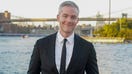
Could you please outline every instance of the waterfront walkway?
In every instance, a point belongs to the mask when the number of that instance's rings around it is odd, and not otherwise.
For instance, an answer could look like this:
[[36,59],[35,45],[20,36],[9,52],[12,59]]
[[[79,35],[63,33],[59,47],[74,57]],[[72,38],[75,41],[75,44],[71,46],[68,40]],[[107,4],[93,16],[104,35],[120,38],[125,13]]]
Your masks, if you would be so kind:
[[81,37],[87,40],[88,41],[95,43],[124,43],[125,42],[125,38],[117,37]]

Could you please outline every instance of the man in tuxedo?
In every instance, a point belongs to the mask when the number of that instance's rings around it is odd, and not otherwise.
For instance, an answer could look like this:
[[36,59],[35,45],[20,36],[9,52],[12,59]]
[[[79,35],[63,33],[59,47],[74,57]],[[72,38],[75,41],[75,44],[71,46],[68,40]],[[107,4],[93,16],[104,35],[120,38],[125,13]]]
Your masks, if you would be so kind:
[[57,33],[53,34],[41,39],[37,40],[36,45],[35,43],[34,49],[32,54],[30,63],[29,68],[27,73],[30,74],[41,74],[39,73],[46,74],[86,74],[99,74],[98,69],[97,63],[96,54],[93,44],[81,38],[81,37],[74,33],[74,30],[79,20],[78,15],[79,17],[79,9],[77,5],[74,2],[70,1],[65,1],[60,5],[57,17],[57,21],[59,22],[59,29]]

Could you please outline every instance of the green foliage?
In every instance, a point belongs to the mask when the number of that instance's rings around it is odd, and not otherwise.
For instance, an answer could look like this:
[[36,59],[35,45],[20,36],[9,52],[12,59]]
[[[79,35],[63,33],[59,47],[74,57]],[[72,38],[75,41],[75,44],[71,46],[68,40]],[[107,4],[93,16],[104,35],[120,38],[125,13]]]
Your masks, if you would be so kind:
[[127,19],[123,18],[119,20],[118,21],[111,24],[110,25],[106,24],[101,28],[99,29],[94,31],[95,36],[96,35],[99,35],[101,37],[123,37],[128,38],[132,37],[132,21],[127,21]]
[[128,28],[131,29],[132,29],[132,21],[128,21]]

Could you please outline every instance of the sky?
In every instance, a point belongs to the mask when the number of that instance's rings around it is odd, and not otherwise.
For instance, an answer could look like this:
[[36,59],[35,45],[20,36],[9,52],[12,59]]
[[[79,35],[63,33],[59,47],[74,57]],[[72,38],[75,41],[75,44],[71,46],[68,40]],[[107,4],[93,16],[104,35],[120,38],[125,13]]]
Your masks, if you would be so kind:
[[[18,16],[28,18],[56,18],[56,16],[58,12],[58,8],[60,3],[61,3],[66,0],[0,0],[0,12],[3,12],[7,10],[8,11],[14,16]],[[108,17],[109,9],[109,0],[70,0],[73,1],[78,5],[80,9],[80,13],[79,17],[95,17],[98,12],[100,12],[101,15],[102,13],[104,17]],[[111,16],[114,17],[121,17],[121,14],[124,13],[128,13],[128,16],[131,17],[132,17],[132,0],[111,0]]]

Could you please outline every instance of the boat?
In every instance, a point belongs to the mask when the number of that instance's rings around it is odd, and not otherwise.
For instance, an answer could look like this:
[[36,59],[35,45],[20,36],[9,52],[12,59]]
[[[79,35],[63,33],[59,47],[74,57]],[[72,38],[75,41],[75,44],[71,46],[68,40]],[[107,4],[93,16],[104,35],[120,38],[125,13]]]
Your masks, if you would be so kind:
[[26,35],[22,35],[22,38],[28,38],[30,36]]

